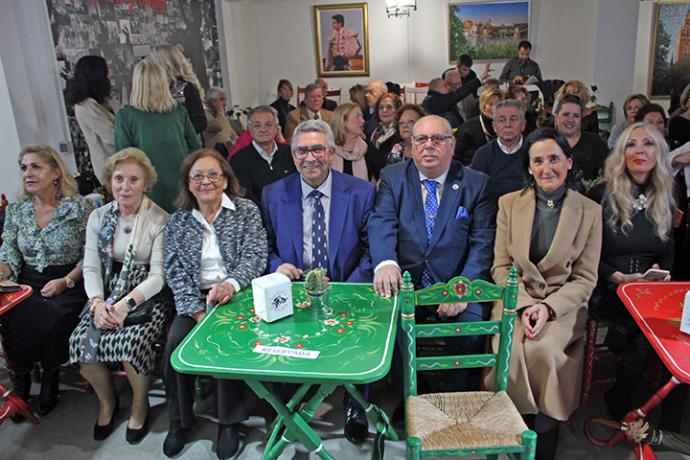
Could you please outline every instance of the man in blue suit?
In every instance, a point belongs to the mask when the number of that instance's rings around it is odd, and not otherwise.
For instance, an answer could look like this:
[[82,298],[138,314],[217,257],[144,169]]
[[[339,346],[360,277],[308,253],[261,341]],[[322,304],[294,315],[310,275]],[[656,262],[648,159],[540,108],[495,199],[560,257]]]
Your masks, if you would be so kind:
[[[375,289],[380,295],[387,296],[397,293],[402,281],[401,271],[409,271],[416,287],[425,287],[437,282],[446,282],[454,276],[462,275],[471,280],[479,278],[488,279],[493,257],[493,244],[495,232],[495,206],[487,197],[487,175],[464,167],[453,159],[455,142],[449,122],[436,114],[419,119],[413,129],[413,159],[387,167],[382,172],[374,210],[368,223]],[[473,304],[458,303],[441,305],[433,309],[420,307],[416,313],[422,317],[433,316],[440,321],[478,321],[488,317],[489,307],[485,304]],[[466,354],[479,352],[482,341],[472,336],[447,340],[446,346],[451,354]],[[467,372],[463,371],[444,376],[441,387],[448,392],[467,389],[469,385]]]
[[[335,144],[333,134],[328,124],[320,120],[309,120],[298,125],[293,134],[291,143],[293,158],[298,174],[293,174],[265,187],[262,193],[262,209],[271,247],[268,272],[282,272],[291,279],[299,279],[305,271],[319,267],[326,268],[331,281],[372,282],[372,270],[368,247],[367,232],[367,223],[375,198],[375,187],[369,182],[331,170],[331,164],[335,154]],[[347,398],[345,418],[345,435],[351,442],[360,443],[366,438],[368,425],[363,408],[353,399]]]

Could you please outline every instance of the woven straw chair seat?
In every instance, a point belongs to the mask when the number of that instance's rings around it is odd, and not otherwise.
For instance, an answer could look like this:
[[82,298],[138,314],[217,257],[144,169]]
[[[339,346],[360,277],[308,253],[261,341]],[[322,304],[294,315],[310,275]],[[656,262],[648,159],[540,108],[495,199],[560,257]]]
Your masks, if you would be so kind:
[[481,448],[499,446],[520,446],[522,432],[528,429],[508,395],[504,391],[496,393],[492,392],[464,392],[427,394],[409,397],[406,405],[408,429],[406,434],[420,439],[424,450]]

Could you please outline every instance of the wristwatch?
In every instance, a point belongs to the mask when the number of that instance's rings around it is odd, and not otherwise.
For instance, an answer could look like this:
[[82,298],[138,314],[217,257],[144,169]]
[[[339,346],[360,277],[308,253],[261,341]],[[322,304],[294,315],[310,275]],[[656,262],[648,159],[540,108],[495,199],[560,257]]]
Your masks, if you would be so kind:
[[75,281],[68,276],[65,276],[64,278],[66,285],[66,287],[70,289],[75,287]]
[[127,297],[126,300],[126,302],[128,306],[130,311],[136,307],[137,306],[137,302],[131,297]]

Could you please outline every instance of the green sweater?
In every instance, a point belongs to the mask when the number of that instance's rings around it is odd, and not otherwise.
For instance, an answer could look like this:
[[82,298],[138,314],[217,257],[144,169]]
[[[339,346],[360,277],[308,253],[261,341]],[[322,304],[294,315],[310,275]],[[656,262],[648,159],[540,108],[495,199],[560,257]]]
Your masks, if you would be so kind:
[[145,152],[150,159],[158,174],[158,180],[149,194],[150,198],[169,213],[174,211],[173,203],[179,194],[179,172],[182,161],[191,151],[201,148],[201,144],[187,113],[184,107],[178,103],[171,112],[145,112],[128,105],[118,112],[115,119],[115,145],[117,151],[129,147],[136,147]]

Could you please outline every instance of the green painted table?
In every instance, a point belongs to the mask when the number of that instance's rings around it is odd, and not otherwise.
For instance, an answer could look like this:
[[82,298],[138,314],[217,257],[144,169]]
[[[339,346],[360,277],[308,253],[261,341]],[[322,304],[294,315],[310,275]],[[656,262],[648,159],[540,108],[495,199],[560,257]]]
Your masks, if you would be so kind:
[[[375,294],[370,283],[332,283],[324,308],[316,309],[308,304],[302,283],[292,283],[294,315],[268,324],[255,315],[251,288],[237,293],[229,304],[213,308],[195,327],[173,353],[171,363],[178,372],[211,376],[222,379],[242,379],[261,398],[270,403],[279,414],[269,431],[270,435],[263,458],[273,459],[278,457],[288,443],[297,440],[322,458],[333,459],[308,423],[325,398],[341,384],[364,407],[368,418],[376,425],[377,431],[373,458],[383,457],[383,436],[398,440],[383,411],[363,398],[354,385],[377,381],[386,375],[391,365],[398,315],[394,298],[384,299]],[[283,403],[272,391],[272,386],[264,383],[269,381],[302,383],[289,402]],[[305,355],[309,352],[320,352],[315,359],[255,352],[261,346],[280,347],[277,351]],[[304,404],[300,404],[312,385],[317,387],[315,394]]]

